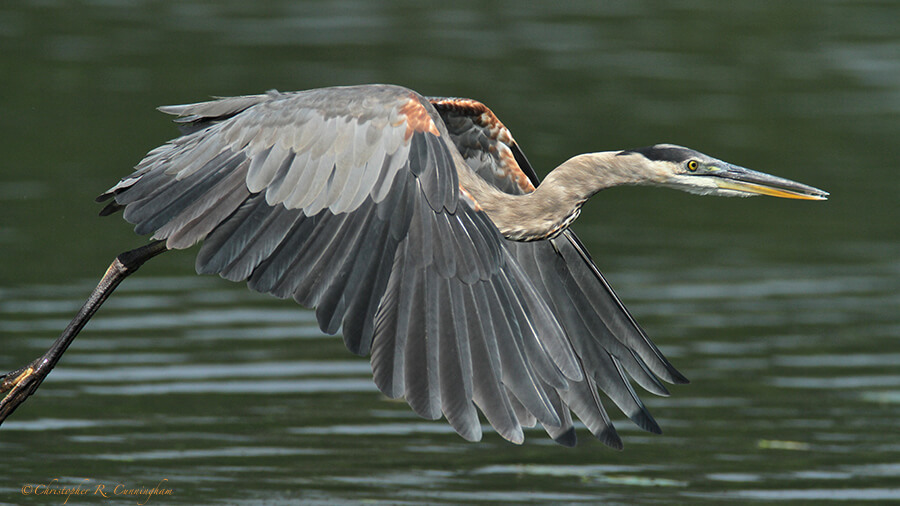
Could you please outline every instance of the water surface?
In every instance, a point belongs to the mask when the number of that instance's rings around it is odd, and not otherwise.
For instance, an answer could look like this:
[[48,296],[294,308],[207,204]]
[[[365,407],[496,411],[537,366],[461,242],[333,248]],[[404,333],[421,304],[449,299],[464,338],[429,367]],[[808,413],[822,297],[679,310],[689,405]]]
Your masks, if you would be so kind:
[[[477,445],[461,440],[446,423],[421,420],[402,402],[386,400],[374,387],[368,362],[347,352],[339,338],[322,335],[311,312],[225,281],[193,274],[193,251],[164,254],[127,281],[84,331],[39,391],[0,430],[0,504],[59,504],[61,498],[21,494],[27,484],[155,486],[163,480],[174,492],[149,504],[444,503],[880,503],[900,499],[900,368],[900,232],[897,205],[900,120],[900,10],[895,2],[679,2],[577,2],[541,7],[512,2],[466,2],[428,7],[417,2],[79,2],[11,2],[0,6],[0,133],[5,140],[0,195],[0,364],[13,369],[42,352],[71,317],[115,254],[143,244],[118,217],[99,219],[93,198],[123,176],[150,149],[176,133],[152,107],[225,95],[370,82],[402,83],[430,95],[472,96],[488,103],[512,131],[541,175],[573,153],[676,141],[745,166],[807,182],[833,193],[827,203],[702,198],[663,189],[625,188],[606,192],[587,205],[575,228],[636,317],[692,384],[672,388],[672,397],[642,396],[664,430],[663,437],[643,433],[615,412],[626,451],[611,452],[580,429],[577,449],[558,447],[538,429],[526,431],[526,445],[513,446],[488,430]],[[104,504],[94,495],[70,498],[70,504]]]

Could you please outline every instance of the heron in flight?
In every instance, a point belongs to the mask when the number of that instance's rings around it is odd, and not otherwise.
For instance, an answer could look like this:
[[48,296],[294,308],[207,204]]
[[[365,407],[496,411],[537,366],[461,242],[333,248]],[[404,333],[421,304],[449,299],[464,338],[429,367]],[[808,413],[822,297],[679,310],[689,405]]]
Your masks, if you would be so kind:
[[560,444],[575,445],[573,412],[600,441],[616,449],[623,446],[598,395],[600,390],[626,415],[647,432],[662,432],[632,388],[632,381],[653,394],[669,395],[663,383],[687,383],[634,320],[569,227],[588,198],[606,188],[627,184],[668,186],[700,194],[731,196],[762,195],[824,201],[829,193],[796,182],[743,168],[677,145],[662,144],[636,149],[581,154],[565,161],[540,181],[510,132],[484,104],[467,98],[426,98],[406,88],[390,85],[366,85],[224,98],[196,104],[162,107],[161,111],[175,116],[183,135],[149,152],[133,172],[97,199],[109,202],[100,215],[121,211],[139,234],[152,234],[152,243],[117,256],[79,313],[44,356],[0,378],[0,423],[35,391],[88,320],[122,280],[149,259],[168,250],[188,248],[201,241],[195,270],[249,283],[249,288],[314,307],[320,329],[331,335],[341,331],[347,348],[358,355],[370,355],[375,384],[389,398],[404,398],[421,417],[446,420],[465,439],[475,441],[483,436],[478,410],[503,438],[522,444],[524,427],[539,424]]

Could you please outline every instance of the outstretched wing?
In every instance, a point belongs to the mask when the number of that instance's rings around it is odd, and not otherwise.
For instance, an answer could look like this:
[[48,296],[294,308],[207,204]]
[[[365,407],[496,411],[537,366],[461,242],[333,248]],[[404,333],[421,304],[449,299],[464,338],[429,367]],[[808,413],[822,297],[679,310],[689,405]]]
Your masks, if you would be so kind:
[[[676,370],[649,339],[624,306],[594,263],[584,246],[571,230],[567,230],[553,240],[522,243],[508,242],[508,248],[564,328],[578,356],[586,381],[573,384],[569,390],[557,392],[559,396],[599,438],[612,446],[621,445],[596,392],[598,385],[628,417],[647,431],[661,431],[631,386],[629,376],[645,389],[659,395],[669,395],[657,378],[673,383],[686,383],[687,379]],[[496,187],[510,194],[530,193],[539,183],[538,177],[508,130],[486,106],[472,99],[431,97],[430,100],[442,117],[452,139],[470,167]]]
[[458,189],[457,168],[465,163],[433,106],[413,91],[393,86],[362,86],[229,98],[204,103],[160,108],[178,116],[186,134],[150,152],[133,172],[99,198],[114,198],[102,214],[124,208],[124,218],[135,225],[136,232],[166,240],[169,248],[186,248],[202,240],[196,270],[247,282],[251,288],[315,307],[320,328],[334,334],[342,327],[346,346],[359,355],[370,352],[376,384],[388,397],[404,397],[418,414],[435,420],[443,414],[459,433],[472,441],[482,436],[475,405],[505,438],[522,442],[521,422],[536,419],[547,426],[572,428],[568,411],[561,408],[557,392],[584,381],[576,355],[539,290],[531,282],[488,217]]

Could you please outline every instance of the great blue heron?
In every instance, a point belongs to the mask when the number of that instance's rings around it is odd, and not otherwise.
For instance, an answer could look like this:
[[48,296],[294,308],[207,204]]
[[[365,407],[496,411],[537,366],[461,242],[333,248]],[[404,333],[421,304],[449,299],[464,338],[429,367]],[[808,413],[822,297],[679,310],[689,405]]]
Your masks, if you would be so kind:
[[686,383],[627,311],[569,227],[587,199],[605,188],[626,184],[665,185],[696,193],[732,196],[763,195],[824,201],[828,193],[806,185],[739,167],[683,147],[665,144],[637,149],[583,154],[571,158],[549,173],[542,183],[505,126],[479,101],[456,98],[426,98],[408,89],[386,84],[243,96],[159,109],[176,116],[184,135],[150,151],[133,172],[97,199],[112,199],[100,215],[122,210],[139,235],[152,233],[154,242],[118,256],[77,316],[45,355],[1,378],[0,423],[37,388],[84,325],[123,278],[156,254],[203,242],[196,261],[197,273],[216,273],[229,280],[247,280],[250,288],[314,307],[320,328],[331,335],[343,328],[344,344],[357,355],[370,354],[377,387],[390,398],[404,397],[415,412],[429,420],[443,416],[468,441],[482,436],[476,405],[502,437],[519,444],[524,440],[522,428],[540,422],[554,440],[574,446],[573,411],[596,437],[614,449],[623,446],[598,396],[598,387],[639,427],[656,434],[661,431],[634,391],[628,378],[657,395],[669,394],[661,382]]

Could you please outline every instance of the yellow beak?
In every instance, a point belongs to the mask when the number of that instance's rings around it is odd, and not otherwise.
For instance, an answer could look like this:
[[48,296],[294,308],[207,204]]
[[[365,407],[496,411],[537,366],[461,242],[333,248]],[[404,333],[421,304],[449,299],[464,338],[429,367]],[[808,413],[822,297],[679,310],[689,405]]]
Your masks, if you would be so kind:
[[724,179],[715,181],[718,187],[724,189],[733,190],[756,194],[766,195],[775,197],[808,200],[827,200],[829,194],[820,190],[815,190],[821,193],[803,193],[787,189],[783,189],[747,182],[735,181]]
[[724,168],[703,174],[707,176],[712,176],[716,185],[722,189],[754,194],[760,194],[783,198],[810,200],[827,200],[829,193],[813,187],[787,179],[755,171],[727,163]]

